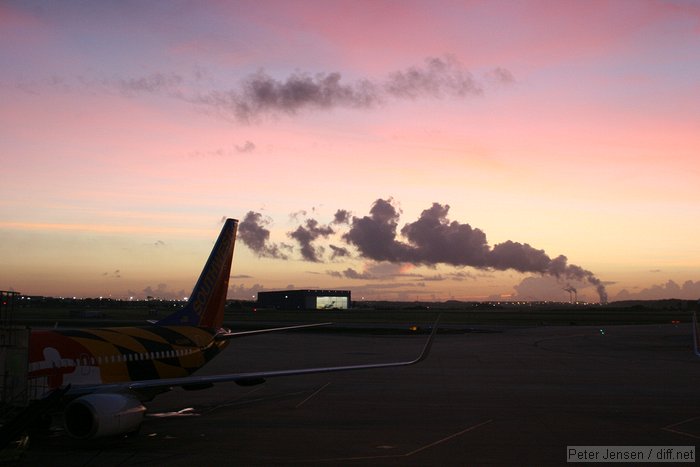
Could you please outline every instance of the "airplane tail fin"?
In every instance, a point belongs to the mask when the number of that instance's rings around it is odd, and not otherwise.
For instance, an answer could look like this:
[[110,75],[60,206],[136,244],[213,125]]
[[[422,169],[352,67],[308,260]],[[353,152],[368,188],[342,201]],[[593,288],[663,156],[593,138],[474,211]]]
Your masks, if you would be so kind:
[[176,312],[160,320],[155,324],[162,325],[178,325],[199,326],[211,328],[218,328],[222,325],[233,253],[238,222],[236,219],[226,219],[225,223],[210,255],[186,305]]

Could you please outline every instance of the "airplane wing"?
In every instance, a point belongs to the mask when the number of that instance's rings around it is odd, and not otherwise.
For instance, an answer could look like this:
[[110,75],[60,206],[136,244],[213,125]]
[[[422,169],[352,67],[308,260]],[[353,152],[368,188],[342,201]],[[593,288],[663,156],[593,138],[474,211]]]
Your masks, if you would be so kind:
[[218,340],[226,340],[235,338],[261,334],[266,333],[275,332],[298,329],[331,325],[331,322],[327,322],[323,323],[319,323],[300,325],[273,328],[252,330],[251,331],[223,332],[216,334],[215,339]]
[[234,382],[244,386],[258,384],[264,382],[266,378],[337,372],[408,366],[416,364],[426,359],[429,353],[438,328],[436,322],[420,354],[412,360],[367,364],[327,367],[319,367],[285,370],[239,373],[204,376],[193,376],[177,378],[158,379],[109,384],[104,384],[96,386],[74,386],[68,392],[68,396],[77,396],[95,392],[106,393],[131,391],[136,392],[161,389],[166,390],[173,387],[194,388],[205,388],[217,383]]

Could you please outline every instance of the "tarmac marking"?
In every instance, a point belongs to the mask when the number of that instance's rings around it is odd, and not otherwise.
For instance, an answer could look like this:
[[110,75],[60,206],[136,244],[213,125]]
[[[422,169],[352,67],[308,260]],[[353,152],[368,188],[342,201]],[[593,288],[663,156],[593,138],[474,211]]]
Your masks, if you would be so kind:
[[[386,455],[366,456],[347,457],[343,458],[319,459],[314,461],[321,461],[334,462],[339,461],[362,460],[384,459],[391,458],[406,458],[456,438],[468,432],[475,430],[494,421],[490,419],[483,422],[473,425],[453,434],[413,450],[406,453]],[[385,445],[380,447],[386,449]]]
[[470,431],[472,431],[485,425],[491,423],[493,419],[488,420],[469,427],[463,430],[439,440],[414,450],[402,456],[404,457],[408,457],[425,450],[450,440]]
[[324,389],[332,383],[330,381],[315,391],[310,395],[294,407],[298,408],[305,404],[308,401],[314,397],[318,394]]
[[691,437],[693,438],[700,439],[700,436],[696,435],[686,432],[678,430],[672,429],[675,427],[695,420],[700,419],[700,417],[693,417],[674,424],[669,425],[665,427],[662,427],[662,430]]

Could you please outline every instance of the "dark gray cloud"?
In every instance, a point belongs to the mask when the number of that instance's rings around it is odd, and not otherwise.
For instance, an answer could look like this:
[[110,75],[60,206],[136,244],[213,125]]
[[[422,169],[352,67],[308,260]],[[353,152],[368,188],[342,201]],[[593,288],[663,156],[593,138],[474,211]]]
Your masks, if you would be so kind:
[[331,259],[341,258],[350,256],[350,251],[346,248],[337,246],[330,243],[329,248],[332,250]]
[[495,84],[506,85],[512,84],[516,81],[513,75],[509,70],[501,67],[497,67],[486,74],[486,79]]
[[145,287],[140,293],[134,292],[130,290],[128,291],[129,295],[134,296],[153,297],[157,299],[170,300],[180,300],[189,295],[184,290],[174,291],[170,290],[167,284],[159,283],[155,289],[150,286]]
[[547,273],[552,261],[544,251],[533,248],[527,243],[523,244],[507,240],[508,241],[495,245],[488,255],[488,260],[489,266],[499,270],[512,269],[522,272],[532,272]]
[[681,285],[672,280],[668,280],[665,284],[659,284],[653,285],[649,288],[645,288],[631,292],[626,289],[621,290],[615,297],[615,300],[654,300],[670,298],[689,300],[698,300],[700,297],[700,281],[687,280]]
[[[421,66],[414,66],[390,73],[385,80],[360,79],[350,82],[344,82],[341,73],[337,72],[311,74],[302,72],[296,72],[283,79],[278,79],[261,70],[243,80],[239,87],[226,90],[215,90],[188,97],[187,100],[214,110],[223,115],[231,116],[242,122],[252,122],[266,115],[283,114],[292,115],[305,110],[321,110],[337,108],[371,108],[389,101],[422,98],[463,97],[483,94],[482,86],[454,56],[428,57]],[[486,80],[502,84],[514,81],[513,74],[500,66],[489,73]],[[147,82],[142,85],[146,88],[151,83]],[[153,86],[159,85],[157,79]]]
[[420,67],[414,66],[404,70],[391,73],[388,80],[382,86],[386,94],[398,98],[441,97],[445,95],[455,97],[462,97],[468,95],[478,95],[483,93],[482,89],[469,72],[465,70],[461,63],[452,56],[447,56],[443,58],[431,57],[426,59],[424,65]]
[[350,279],[355,279],[372,280],[377,279],[377,277],[368,272],[359,272],[352,268],[348,268],[341,272],[342,277]]
[[382,262],[369,262],[364,265],[364,270],[361,272],[351,268],[347,268],[341,272],[335,271],[327,271],[327,274],[334,277],[342,277],[348,279],[371,280],[371,281],[380,280],[387,280],[404,279],[408,278],[416,280],[425,280],[429,281],[446,280],[438,275],[428,276],[417,273],[405,272],[411,269],[411,265],[403,263],[393,263],[384,261]]
[[317,262],[321,261],[319,257],[323,254],[323,247],[316,247],[311,243],[320,237],[327,237],[335,232],[330,226],[320,226],[318,222],[314,219],[308,219],[305,226],[300,225],[296,230],[288,233],[290,237],[298,241],[301,248],[301,253],[304,259],[308,261]]
[[302,209],[298,211],[290,213],[289,218],[293,221],[297,222],[301,222],[300,219],[305,217],[309,214],[308,213],[307,211]]
[[263,70],[249,75],[236,85],[226,88],[212,88],[211,80],[205,78],[200,70],[188,73],[156,72],[136,77],[93,77],[79,76],[71,78],[56,76],[41,80],[22,80],[15,84],[20,90],[36,94],[44,85],[69,92],[85,88],[100,89],[109,93],[117,92],[127,97],[135,97],[147,94],[164,96],[197,105],[201,110],[215,114],[221,117],[247,123],[258,121],[263,117],[274,115],[294,115],[303,111],[324,110],[339,108],[362,109],[373,108],[391,101],[413,99],[463,98],[483,94],[483,83],[501,85],[513,83],[515,79],[509,70],[498,67],[482,75],[483,79],[477,80],[455,56],[448,55],[441,57],[427,57],[422,64],[391,72],[384,78],[359,78],[351,81],[343,79],[342,73],[336,71],[313,73],[298,71],[281,78],[275,77]]
[[347,224],[350,222],[351,216],[349,211],[342,209],[338,209],[334,215],[334,218],[333,223],[336,224]]
[[146,76],[135,78],[120,78],[104,79],[100,81],[103,86],[112,87],[127,95],[147,93],[166,93],[175,95],[179,94],[178,87],[184,83],[185,79],[180,75],[172,73],[163,73],[157,72]]
[[250,287],[246,287],[244,284],[234,285],[229,286],[228,296],[235,299],[244,300],[256,300],[258,292],[265,290],[264,286],[258,283],[256,283]]
[[216,90],[199,95],[191,99],[195,103],[210,107],[225,115],[231,115],[241,122],[251,122],[263,115],[281,113],[290,115],[306,109],[328,109],[336,107],[365,108],[372,107],[381,101],[375,85],[368,81],[361,81],[351,84],[342,84],[340,73],[320,73],[313,76],[305,73],[295,73],[283,80],[276,79],[261,70],[244,80],[239,89],[220,91]]
[[236,151],[240,153],[248,153],[252,152],[256,149],[256,145],[252,142],[250,141],[246,141],[242,146],[236,145],[235,146]]
[[342,238],[357,248],[361,256],[378,261],[405,262],[432,266],[441,263],[457,266],[469,266],[477,268],[503,270],[513,269],[522,272],[532,272],[570,279],[584,280],[596,286],[601,302],[607,302],[607,294],[601,281],[590,272],[576,265],[568,264],[566,256],[561,255],[553,259],[543,251],[518,242],[508,241],[490,247],[483,232],[479,229],[448,219],[449,206],[436,203],[422,212],[418,220],[403,227],[400,232],[409,242],[396,239],[399,214],[389,200],[378,199],[372,206],[369,216],[353,217],[350,229]]
[[[332,225],[344,226],[342,235],[329,225],[323,225],[314,219],[307,219],[288,235],[298,242],[302,258],[307,261],[321,262],[325,253],[325,247],[313,243],[320,239],[339,234],[343,241],[355,248],[359,257],[371,260],[377,263],[366,267],[363,273],[350,268],[340,272],[328,272],[332,275],[352,279],[371,280],[404,277],[417,278],[426,281],[461,280],[475,277],[465,272],[443,275],[426,276],[404,272],[403,266],[412,264],[433,267],[440,263],[460,267],[471,267],[483,270],[513,270],[524,273],[536,273],[559,280],[581,281],[595,287],[601,302],[606,303],[608,298],[604,284],[591,272],[575,264],[569,264],[566,256],[560,255],[553,258],[544,251],[523,243],[510,240],[490,246],[484,232],[465,223],[451,221],[448,217],[450,206],[436,203],[422,212],[417,220],[406,224],[399,230],[400,211],[395,206],[392,199],[379,199],[374,202],[368,216],[352,216],[345,210],[336,211]],[[292,249],[290,245],[270,243],[266,222],[260,214],[250,211],[239,227],[242,242],[261,256],[288,258],[280,252],[280,248]],[[348,248],[330,244],[331,259],[353,256]],[[300,211],[290,218],[296,221],[300,215],[306,215],[306,211]]]
[[440,263],[462,266],[484,267],[488,266],[488,247],[485,234],[480,229],[474,229],[468,224],[461,224],[455,221],[451,222],[447,219],[449,205],[442,205],[434,202],[431,208],[423,211],[420,217],[416,222],[405,225],[401,232],[409,241],[411,245],[404,248],[412,258],[411,262],[430,265]]
[[261,257],[269,257],[283,259],[287,259],[287,256],[280,251],[280,246],[270,241],[270,232],[266,227],[271,222],[262,218],[262,214],[251,211],[249,211],[242,222],[238,224],[238,238],[250,249]]
[[403,261],[411,261],[415,259],[405,259],[410,250],[408,246],[396,241],[397,229],[400,214],[394,207],[389,200],[377,199],[370,210],[370,215],[359,218],[353,216],[350,230],[342,236],[345,241],[357,247],[361,256],[378,261],[398,262]]

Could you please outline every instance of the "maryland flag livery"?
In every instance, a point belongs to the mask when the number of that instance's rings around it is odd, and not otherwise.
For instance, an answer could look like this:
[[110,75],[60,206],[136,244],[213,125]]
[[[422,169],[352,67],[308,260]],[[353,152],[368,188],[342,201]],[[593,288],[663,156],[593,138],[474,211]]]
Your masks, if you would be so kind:
[[232,338],[269,332],[330,324],[326,323],[249,331],[235,332],[222,328],[223,318],[238,221],[234,219],[227,219],[189,299],[183,308],[151,325],[138,327],[91,328],[65,330],[40,330],[31,332],[29,356],[29,386],[35,389],[35,399],[60,397],[65,430],[73,437],[83,439],[127,434],[138,430],[146,410],[143,404],[159,394],[175,387],[190,389],[203,389],[216,383],[235,382],[241,385],[259,384],[272,377],[413,365],[426,357],[436,330],[435,326],[419,357],[408,361],[372,364],[202,376],[193,374],[223,350]]

